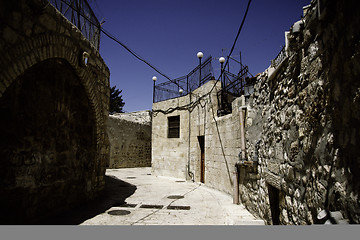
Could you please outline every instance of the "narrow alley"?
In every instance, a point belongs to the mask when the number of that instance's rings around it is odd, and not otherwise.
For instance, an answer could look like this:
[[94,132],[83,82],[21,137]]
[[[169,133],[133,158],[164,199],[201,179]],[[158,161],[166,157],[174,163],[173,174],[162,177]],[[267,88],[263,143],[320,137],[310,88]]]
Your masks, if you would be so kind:
[[242,206],[233,204],[231,196],[198,183],[187,182],[179,179],[167,177],[158,177],[151,175],[151,167],[145,168],[108,169],[106,175],[114,179],[120,179],[130,184],[124,188],[132,189],[136,188],[133,194],[125,199],[124,201],[85,221],[80,225],[264,225],[264,221],[257,219]]

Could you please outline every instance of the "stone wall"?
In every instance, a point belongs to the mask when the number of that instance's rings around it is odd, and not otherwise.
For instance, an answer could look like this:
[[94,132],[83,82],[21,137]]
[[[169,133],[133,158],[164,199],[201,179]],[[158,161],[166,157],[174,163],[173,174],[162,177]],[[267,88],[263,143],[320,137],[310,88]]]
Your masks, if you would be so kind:
[[[235,164],[238,160],[238,156],[240,149],[240,131],[239,108],[244,102],[244,98],[238,98],[232,104],[234,113],[220,117],[217,116],[218,102],[216,95],[220,88],[220,83],[212,80],[197,89],[192,93],[182,97],[156,103],[153,104],[152,141],[152,169],[154,174],[161,175],[172,176],[201,182],[201,172],[205,172],[203,182],[209,186],[223,191],[228,193],[232,193],[233,175]],[[180,115],[180,138],[168,138],[168,117]],[[201,151],[199,138],[204,135],[204,169],[201,170]],[[162,111],[186,105],[191,106],[185,110],[177,110],[164,114]]]
[[[255,123],[247,126],[246,136],[248,158],[253,159],[256,151],[260,162],[257,173],[258,178],[251,179],[246,168],[242,170],[243,176],[240,186],[241,201],[254,213],[271,223],[278,221],[281,224],[307,224],[318,223],[317,215],[321,210],[338,211],[351,223],[360,223],[359,198],[359,176],[355,174],[360,170],[360,162],[358,146],[360,138],[359,126],[360,116],[359,105],[360,80],[360,35],[358,29],[360,23],[359,14],[350,1],[330,1],[321,1],[320,14],[314,0],[304,19],[304,26],[300,32],[294,32],[292,28],[288,37],[288,58],[276,69],[269,68],[259,79],[253,95],[249,101],[249,118]],[[260,139],[257,152],[254,144]]]
[[141,112],[120,113],[109,115],[108,126],[108,132],[110,143],[110,160],[108,168],[120,168],[143,167],[151,167],[151,111],[139,111]]
[[[219,84],[212,88],[215,82],[211,81],[186,96],[153,104],[152,146],[152,169],[155,174],[179,177],[201,181],[200,149],[198,136],[205,136],[205,184],[228,193],[233,193],[232,173],[240,151],[240,131],[239,106],[246,105],[245,133],[247,162],[239,166],[239,193],[241,202],[254,214],[262,218],[269,224],[305,224],[322,223],[317,218],[318,213],[323,210],[340,213],[349,223],[360,223],[359,201],[360,183],[357,173],[360,169],[360,160],[358,146],[360,139],[359,125],[360,121],[360,35],[357,29],[360,23],[359,12],[352,1],[323,0],[313,1],[304,16],[304,23],[293,27],[287,35],[287,56],[277,68],[270,67],[258,77],[253,94],[250,98],[239,98],[232,102],[233,113],[220,117],[216,117],[217,105],[216,93],[219,89]],[[167,138],[167,117],[180,115],[180,138]]]
[[[39,219],[60,212],[97,196],[104,187],[104,175],[109,156],[109,146],[106,128],[110,90],[109,85],[109,71],[98,52],[81,33],[78,29],[45,0],[21,0],[19,1],[0,1],[0,112],[1,116],[0,157],[0,208],[2,213],[0,219],[1,224],[35,223]],[[90,55],[86,65],[82,58],[84,51]]]

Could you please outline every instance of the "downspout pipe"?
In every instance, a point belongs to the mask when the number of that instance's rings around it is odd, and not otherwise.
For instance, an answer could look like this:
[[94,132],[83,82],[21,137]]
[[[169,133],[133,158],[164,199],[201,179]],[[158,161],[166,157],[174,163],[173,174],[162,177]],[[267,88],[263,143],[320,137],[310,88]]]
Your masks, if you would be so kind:
[[241,162],[244,162],[246,159],[246,152],[245,135],[245,130],[244,126],[245,124],[245,115],[243,110],[247,111],[247,107],[246,106],[242,106],[239,108],[240,118],[240,127],[241,145]]
[[235,204],[239,204],[239,170],[238,166],[246,160],[246,154],[245,135],[244,124],[245,120],[244,118],[245,116],[243,110],[245,110],[246,112],[247,107],[242,105],[239,109],[240,117],[240,129],[241,145],[241,149],[239,153],[239,158],[234,167],[233,186],[234,186],[233,195],[233,203]]

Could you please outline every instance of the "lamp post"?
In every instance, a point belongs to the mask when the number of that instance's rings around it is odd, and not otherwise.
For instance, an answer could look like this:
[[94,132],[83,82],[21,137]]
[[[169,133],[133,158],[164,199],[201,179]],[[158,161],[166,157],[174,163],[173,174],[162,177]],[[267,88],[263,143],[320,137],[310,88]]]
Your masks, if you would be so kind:
[[157,77],[155,76],[152,77],[153,83],[153,104],[155,101],[155,82],[157,81]]
[[219,61],[221,65],[221,69],[222,83],[222,87],[224,87],[225,83],[224,71],[223,66],[224,61],[225,63],[225,58],[223,57],[221,57],[220,56]]
[[199,72],[200,70],[199,75],[199,88],[201,84],[201,60],[203,56],[203,53],[202,52],[198,52],[197,55],[197,56],[199,59]]
[[221,65],[221,89],[222,87],[221,94],[221,98],[220,102],[221,100],[220,107],[221,105],[221,110],[224,110],[225,106],[224,105],[225,98],[224,97],[225,79],[224,73],[224,69],[223,65],[225,61],[225,58],[220,56],[219,61]]

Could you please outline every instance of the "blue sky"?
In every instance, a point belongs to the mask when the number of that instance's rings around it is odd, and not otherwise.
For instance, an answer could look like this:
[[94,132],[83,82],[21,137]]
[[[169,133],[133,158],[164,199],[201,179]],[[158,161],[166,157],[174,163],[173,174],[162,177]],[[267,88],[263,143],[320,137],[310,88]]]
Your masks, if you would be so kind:
[[[223,55],[227,56],[235,38],[247,6],[247,0],[131,0],[88,0],[99,19],[105,21],[103,27],[127,46],[171,78],[176,78],[187,74],[199,63],[195,53],[202,51],[205,58],[210,55],[217,58]],[[248,65],[250,72],[254,75],[265,70],[270,64],[271,59],[275,58],[284,43],[284,32],[290,29],[293,23],[301,19],[302,13],[302,7],[309,4],[311,0],[253,0],[250,7],[243,29],[239,37],[233,55],[238,60],[240,50],[243,64]],[[128,112],[152,109],[153,75],[157,76],[159,84],[167,80],[145,64],[134,57],[118,44],[102,34],[101,38],[100,53],[110,70],[110,85],[121,89],[123,98],[125,102],[124,110]],[[216,73],[220,68],[218,61],[213,61],[213,67]]]

